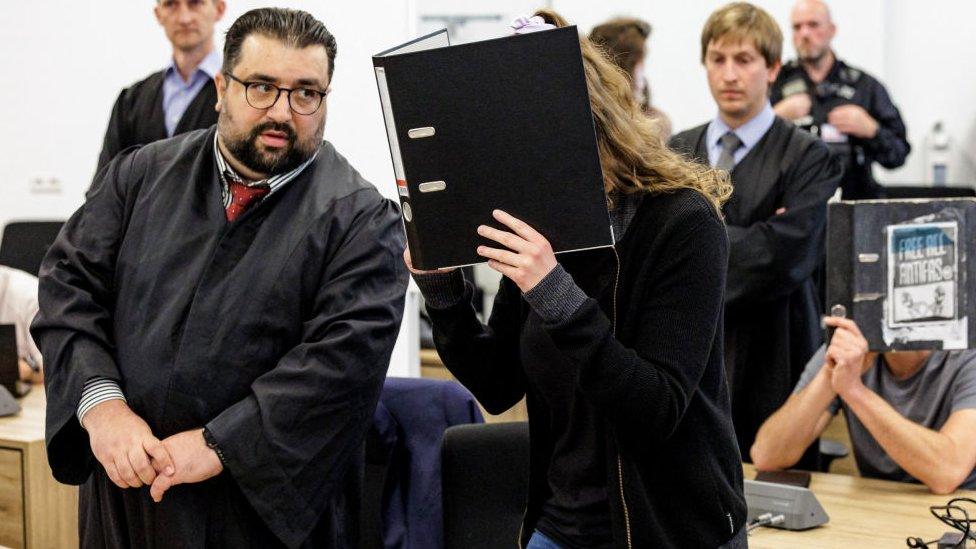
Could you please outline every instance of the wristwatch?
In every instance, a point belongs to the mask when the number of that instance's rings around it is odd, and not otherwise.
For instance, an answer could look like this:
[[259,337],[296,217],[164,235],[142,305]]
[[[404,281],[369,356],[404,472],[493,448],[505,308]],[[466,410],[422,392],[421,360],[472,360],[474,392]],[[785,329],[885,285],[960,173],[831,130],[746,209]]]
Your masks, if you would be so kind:
[[202,432],[203,438],[207,447],[211,449],[216,453],[218,458],[222,464],[226,466],[226,463],[224,455],[222,451],[218,445],[216,440],[210,430],[206,427],[204,427]]

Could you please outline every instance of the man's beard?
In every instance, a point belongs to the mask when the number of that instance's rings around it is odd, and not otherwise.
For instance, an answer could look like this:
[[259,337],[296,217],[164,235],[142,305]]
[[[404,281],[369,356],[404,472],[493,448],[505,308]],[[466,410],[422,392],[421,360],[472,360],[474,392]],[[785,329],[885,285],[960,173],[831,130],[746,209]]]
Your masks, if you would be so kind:
[[811,49],[813,48],[798,51],[798,56],[802,62],[813,65],[819,65],[825,58],[830,50],[826,47],[819,49]]
[[[286,124],[269,121],[258,125],[245,135],[238,134],[229,128],[230,124],[229,118],[223,112],[219,123],[222,142],[232,156],[250,170],[269,176],[288,172],[296,168],[313,156],[317,149],[321,140],[321,131],[310,140],[303,142],[299,141],[293,129]],[[276,131],[286,134],[287,145],[279,149],[259,148],[260,134],[266,131]]]

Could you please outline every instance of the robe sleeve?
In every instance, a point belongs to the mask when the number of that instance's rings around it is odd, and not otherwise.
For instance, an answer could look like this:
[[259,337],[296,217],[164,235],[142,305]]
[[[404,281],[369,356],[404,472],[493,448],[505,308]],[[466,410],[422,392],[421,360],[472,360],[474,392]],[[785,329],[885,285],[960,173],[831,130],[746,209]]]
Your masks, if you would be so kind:
[[781,207],[786,208],[786,212],[748,226],[728,226],[730,250],[726,304],[731,305],[777,299],[790,294],[812,276],[822,260],[826,224],[827,200],[835,193],[843,171],[824,144],[814,141],[801,153],[784,174],[784,189]]
[[123,148],[125,130],[124,126],[125,114],[125,100],[126,90],[122,90],[113,107],[110,118],[103,141],[103,145],[98,159],[97,170],[99,173]]
[[117,255],[136,193],[135,189],[145,175],[145,151],[137,149],[113,160],[99,174],[85,204],[68,220],[43,260],[39,278],[39,311],[32,325],[31,333],[43,355],[45,368],[45,389],[47,397],[46,432],[48,459],[55,478],[63,483],[80,484],[88,478],[94,461],[87,435],[75,415],[85,382],[98,376],[121,383],[120,375],[114,356],[113,309],[114,280]]
[[[315,292],[307,296],[310,312],[303,322],[301,341],[285,353],[273,368],[252,382],[250,395],[223,411],[207,425],[223,455],[225,466],[256,511],[275,534],[289,547],[299,546],[308,538],[323,512],[342,490],[342,481],[370,425],[400,326],[408,275],[402,258],[404,239],[396,206],[373,191],[360,191],[337,202],[324,221],[343,234],[339,245],[311,245],[329,258]],[[316,223],[308,234],[311,242],[326,232]]]
[[520,401],[526,393],[526,380],[520,357],[521,294],[517,287],[508,278],[502,278],[494,300],[490,317],[486,326],[478,319],[471,303],[472,285],[466,282],[464,297],[452,307],[441,309],[427,307],[432,322],[435,346],[445,365],[491,414],[499,414],[509,409]]

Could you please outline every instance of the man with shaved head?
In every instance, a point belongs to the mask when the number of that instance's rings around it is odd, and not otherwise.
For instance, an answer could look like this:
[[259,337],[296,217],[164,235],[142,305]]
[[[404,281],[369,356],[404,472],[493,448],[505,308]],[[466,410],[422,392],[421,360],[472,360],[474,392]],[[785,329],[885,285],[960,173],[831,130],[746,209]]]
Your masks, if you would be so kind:
[[798,0],[791,13],[793,41],[798,57],[784,65],[771,89],[771,100],[778,115],[819,136],[842,160],[846,171],[841,184],[844,199],[861,199],[882,197],[882,189],[872,176],[871,165],[876,161],[889,170],[903,165],[910,150],[901,116],[883,85],[869,74],[838,59],[830,44],[837,31],[827,6],[822,0]]

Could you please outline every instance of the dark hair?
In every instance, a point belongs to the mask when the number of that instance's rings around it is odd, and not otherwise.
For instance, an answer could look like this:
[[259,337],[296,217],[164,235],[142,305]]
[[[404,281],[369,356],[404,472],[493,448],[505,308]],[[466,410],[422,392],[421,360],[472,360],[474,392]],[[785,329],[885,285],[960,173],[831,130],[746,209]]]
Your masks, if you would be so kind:
[[329,59],[328,76],[331,81],[334,70],[337,49],[335,39],[323,23],[305,11],[281,8],[261,8],[251,10],[240,16],[227,31],[224,47],[222,72],[229,73],[239,61],[241,45],[250,34],[259,34],[279,40],[291,47],[301,49],[318,44],[325,47]]
[[611,60],[620,67],[632,77],[636,67],[644,57],[645,47],[645,41],[649,38],[651,31],[651,26],[646,22],[640,19],[627,17],[619,17],[608,21],[593,28],[589,36],[591,42],[600,45]]

